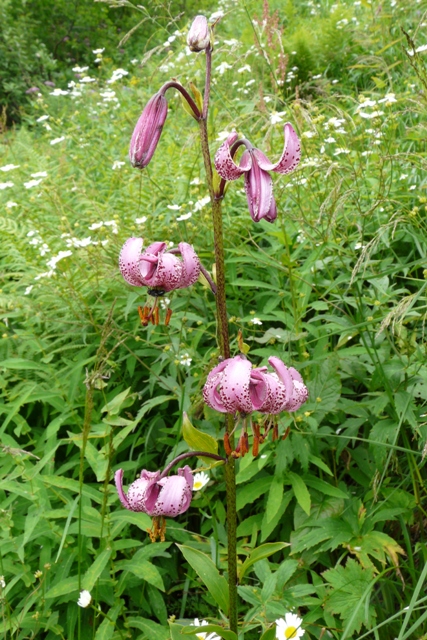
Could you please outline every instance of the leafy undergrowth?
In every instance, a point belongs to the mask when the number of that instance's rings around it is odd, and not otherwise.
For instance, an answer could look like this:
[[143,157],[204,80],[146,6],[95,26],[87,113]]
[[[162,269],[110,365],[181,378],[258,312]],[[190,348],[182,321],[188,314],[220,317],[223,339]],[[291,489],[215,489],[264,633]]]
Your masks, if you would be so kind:
[[[241,561],[240,610],[244,635],[250,640],[291,609],[299,612],[307,638],[421,638],[427,631],[427,611],[424,593],[426,504],[425,471],[427,376],[425,340],[426,238],[426,92],[420,4],[402,7],[392,3],[289,3],[277,23],[273,6],[221,4],[227,13],[216,29],[211,145],[214,152],[234,127],[272,158],[281,156],[284,122],[291,121],[301,137],[304,155],[296,173],[273,179],[279,214],[276,224],[250,221],[242,182],[230,183],[224,202],[228,304],[234,353],[239,328],[257,364],[276,354],[300,370],[310,390],[309,400],[297,413],[280,416],[278,442],[265,441],[256,460],[249,454],[238,462],[238,554]],[[212,230],[196,124],[185,114],[178,97],[170,97],[168,117],[154,159],[142,173],[127,162],[129,136],[144,103],[171,76],[202,84],[204,59],[186,51],[184,33],[159,33],[159,48],[114,70],[105,52],[102,64],[76,72],[75,84],[36,95],[23,127],[2,137],[0,177],[2,289],[0,507],[0,594],[5,638],[169,638],[168,617],[188,623],[195,617],[219,621],[218,602],[200,580],[193,550],[205,553],[221,572],[226,569],[225,488],[221,466],[210,469],[210,483],[195,494],[189,512],[167,523],[166,542],[148,542],[149,517],[122,510],[111,478],[122,467],[128,484],[142,468],[156,470],[190,447],[182,438],[182,413],[186,410],[195,426],[221,441],[222,425],[202,401],[201,388],[217,357],[213,296],[203,282],[169,296],[171,324],[141,328],[137,307],[146,303],[146,292],[125,284],[118,270],[118,253],[127,237],[193,243],[206,267],[212,270]],[[81,610],[76,604],[79,589],[90,590],[95,607]],[[415,52],[399,27],[413,35]]]

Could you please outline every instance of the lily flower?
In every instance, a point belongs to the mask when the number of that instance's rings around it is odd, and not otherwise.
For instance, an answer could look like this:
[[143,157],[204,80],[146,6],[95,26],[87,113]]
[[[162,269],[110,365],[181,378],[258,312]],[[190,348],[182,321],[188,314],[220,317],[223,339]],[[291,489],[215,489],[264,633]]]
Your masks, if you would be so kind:
[[223,361],[211,370],[203,389],[204,401],[212,408],[223,413],[239,413],[245,416],[255,411],[262,413],[275,415],[283,411],[294,412],[308,399],[308,392],[299,373],[292,367],[288,368],[278,357],[269,357],[269,362],[275,371],[269,373],[267,367],[252,368],[250,361],[240,355]]
[[[236,132],[231,133],[215,154],[215,166],[218,173],[224,181],[237,180],[240,176],[245,175],[245,189],[248,203],[249,211],[254,222],[258,222],[263,218],[272,223],[277,218],[277,209],[273,193],[272,180],[269,171],[284,174],[289,173],[295,169],[300,161],[301,153],[300,144],[297,134],[290,123],[286,123],[284,127],[284,147],[282,155],[277,163],[272,164],[262,151],[256,148],[246,139],[239,139]],[[238,148],[243,145],[246,147],[238,165],[233,159]],[[223,197],[225,183],[221,185],[218,197]]]
[[129,151],[130,161],[133,167],[142,168],[148,165],[156,149],[167,115],[168,108],[167,101],[164,95],[159,92],[150,98],[141,115],[137,122],[131,139]]
[[121,504],[128,510],[136,512],[143,512],[153,517],[153,528],[150,532],[150,538],[155,540],[159,536],[164,541],[165,523],[164,517],[175,517],[187,511],[192,500],[193,477],[190,467],[186,465],[178,470],[178,475],[162,477],[161,471],[151,472],[144,470],[140,473],[140,477],[129,486],[127,494],[124,493],[122,484],[123,470],[119,469],[115,474],[115,482]]
[[242,419],[242,429],[236,450],[232,450],[229,441],[230,434],[226,433],[224,437],[224,444],[227,455],[242,456],[249,450],[247,428],[247,419],[255,410],[267,416],[264,426],[264,433],[260,433],[260,425],[249,420],[253,435],[253,456],[257,455],[260,443],[264,441],[272,427],[274,440],[278,438],[278,425],[275,416],[283,411],[294,412],[308,399],[308,391],[299,372],[292,367],[288,367],[278,358],[273,356],[269,358],[269,363],[275,371],[270,372],[266,366],[253,369],[249,360],[241,354],[223,361],[211,370],[203,389],[203,396],[206,404],[212,408],[222,413],[240,414],[233,431]]
[[207,19],[202,15],[198,15],[194,20],[187,35],[187,44],[192,52],[199,52],[208,49],[210,46],[210,32]]

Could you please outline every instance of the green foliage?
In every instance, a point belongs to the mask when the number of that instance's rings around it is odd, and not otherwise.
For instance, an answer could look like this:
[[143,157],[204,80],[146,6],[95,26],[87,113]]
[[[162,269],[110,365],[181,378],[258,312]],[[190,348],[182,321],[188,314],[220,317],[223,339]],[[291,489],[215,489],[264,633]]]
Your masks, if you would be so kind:
[[[294,609],[303,619],[306,638],[357,638],[367,632],[385,639],[426,634],[425,476],[427,376],[425,361],[426,282],[425,105],[419,73],[425,54],[416,53],[417,65],[408,62],[395,23],[410,30],[417,26],[417,7],[384,4],[380,12],[366,4],[316,5],[288,2],[276,27],[254,25],[244,10],[235,6],[217,27],[214,61],[212,152],[233,125],[272,158],[280,155],[283,122],[290,120],[302,135],[303,159],[296,174],[273,177],[279,216],[276,224],[250,222],[242,182],[231,183],[224,199],[228,300],[233,353],[238,351],[240,329],[254,363],[264,364],[272,354],[301,371],[311,394],[301,411],[279,416],[278,441],[265,440],[256,459],[250,453],[237,462],[238,543],[240,612],[246,638],[274,638],[274,621]],[[22,127],[1,138],[1,165],[17,167],[0,173],[1,288],[0,562],[3,634],[14,637],[111,638],[180,638],[198,631],[189,626],[195,617],[214,623],[207,629],[229,640],[219,609],[225,612],[227,543],[223,469],[204,459],[190,464],[199,470],[209,465],[210,483],[195,494],[189,511],[166,525],[166,542],[149,543],[150,517],[121,509],[112,474],[121,467],[126,488],[143,469],[161,469],[177,455],[199,448],[222,452],[223,422],[201,401],[201,388],[217,357],[213,296],[202,282],[170,296],[171,324],[141,327],[136,307],[146,301],[146,292],[126,285],[117,270],[118,251],[128,236],[193,243],[207,269],[213,269],[212,234],[195,122],[182,110],[179,97],[169,97],[169,113],[155,157],[144,173],[129,168],[126,155],[130,133],[144,103],[163,82],[178,74],[203,87],[203,56],[185,56],[185,30],[165,48],[166,35],[151,22],[152,43],[137,34],[128,42],[152,56],[133,65],[106,52],[100,67],[88,56],[90,82],[80,82],[69,68],[55,79],[62,96],[44,89],[26,111]],[[29,15],[4,24],[10,41],[22,42]],[[15,57],[33,65],[37,42],[30,38]],[[94,608],[80,609],[76,604],[80,588],[91,590]],[[290,55],[283,79],[274,64],[280,50]],[[117,42],[109,29],[92,33],[111,49]],[[85,4],[87,27],[101,6]],[[14,81],[23,89],[28,77],[13,67]],[[260,2],[247,6],[249,16],[263,14]],[[129,73],[110,82],[119,63]],[[48,56],[38,78],[50,73]],[[58,2],[55,11],[72,10]]]

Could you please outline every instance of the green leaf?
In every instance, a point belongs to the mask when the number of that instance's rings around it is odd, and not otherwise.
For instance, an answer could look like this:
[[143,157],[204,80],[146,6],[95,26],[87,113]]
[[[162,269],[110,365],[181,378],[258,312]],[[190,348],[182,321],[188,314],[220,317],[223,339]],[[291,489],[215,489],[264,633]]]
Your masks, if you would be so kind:
[[[203,633],[207,632],[208,633],[214,632],[215,633],[226,640],[237,640],[237,635],[232,631],[224,628],[218,625],[212,624],[203,625]],[[191,625],[183,627],[181,631],[181,635],[194,635],[200,633],[202,627],[196,626]]]
[[97,580],[107,564],[110,558],[111,554],[111,549],[106,549],[100,553],[90,568],[86,572],[83,578],[82,583],[82,588],[91,591]]
[[74,576],[63,579],[55,585],[50,588],[45,595],[45,598],[56,598],[61,596],[66,595],[73,591],[77,592],[79,585],[79,581],[78,576]]
[[135,425],[153,408],[166,402],[172,401],[177,399],[176,396],[170,395],[159,395],[161,396],[156,396],[148,400],[142,405],[137,414],[135,420]]
[[163,580],[159,571],[153,563],[145,561],[134,562],[130,560],[125,560],[116,562],[116,568],[125,571],[129,571],[139,578],[151,584],[160,590],[165,591]]
[[170,636],[169,633],[169,629],[159,624],[147,619],[140,617],[136,618],[127,618],[127,622],[129,626],[143,631],[144,635],[151,640],[169,640]]
[[306,514],[310,515],[311,502],[311,498],[306,485],[300,476],[292,472],[288,472],[287,475],[290,481],[296,498],[298,503]]
[[120,603],[109,609],[107,615],[108,617],[103,620],[96,631],[95,640],[109,640],[113,637],[116,627],[115,623],[123,605]]
[[[218,454],[218,441],[211,436],[195,428],[191,423],[185,411],[183,414],[183,422],[182,427],[184,440],[193,451],[204,451],[209,453]],[[208,462],[212,462],[210,458]]]
[[200,551],[185,545],[177,545],[187,561],[196,572],[208,589],[210,593],[225,615],[228,615],[229,601],[229,591],[227,582],[224,576],[220,575],[218,570],[210,558]]
[[275,626],[273,626],[265,631],[260,638],[260,640],[274,640],[276,636],[276,630]]
[[101,413],[107,412],[110,415],[118,415],[131,390],[131,386],[124,391],[118,394],[101,409]]
[[254,549],[239,569],[239,580],[241,580],[250,566],[252,566],[256,562],[273,554],[283,549],[288,546],[290,546],[289,543],[283,542],[276,542],[274,543],[266,543]]
[[146,514],[141,512],[137,513],[121,510],[111,513],[110,518],[112,522],[117,521],[125,522],[131,524],[138,526],[142,531],[147,532],[147,529],[150,529],[152,525],[152,521],[150,517]]
[[346,637],[350,637],[355,632],[359,633],[362,624],[370,629],[376,616],[375,609],[367,600],[370,592],[375,582],[373,569],[364,569],[359,563],[352,559],[348,559],[346,566],[338,566],[333,569],[328,570],[322,574],[325,580],[329,584],[328,595],[325,605],[326,610],[339,615],[345,624],[347,623],[346,632]]
[[283,482],[276,477],[274,477],[270,487],[269,493],[267,501],[266,514],[266,525],[273,519],[277,512],[282,502],[283,495],[284,491],[284,487]]
[[334,497],[345,499],[349,499],[349,495],[340,489],[321,479],[311,475],[304,477],[305,484],[321,492],[322,494]]

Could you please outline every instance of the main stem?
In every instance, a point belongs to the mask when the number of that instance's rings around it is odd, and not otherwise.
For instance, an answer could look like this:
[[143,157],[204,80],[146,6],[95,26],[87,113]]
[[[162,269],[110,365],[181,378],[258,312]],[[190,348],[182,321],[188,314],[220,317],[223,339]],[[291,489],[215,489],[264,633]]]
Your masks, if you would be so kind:
[[[221,358],[230,358],[230,351],[225,286],[225,267],[221,201],[215,197],[213,182],[213,172],[209,148],[207,124],[211,71],[211,50],[206,50],[206,75],[203,114],[199,122],[200,126],[201,145],[212,208],[212,220],[213,226],[217,292],[215,297],[216,301],[217,321],[217,332]],[[235,459],[230,455],[225,468],[227,515],[228,563],[229,609],[229,625],[231,630],[237,633],[237,561],[236,528],[237,521],[236,502]],[[230,434],[233,429],[233,417],[227,413],[226,420],[226,431]]]

